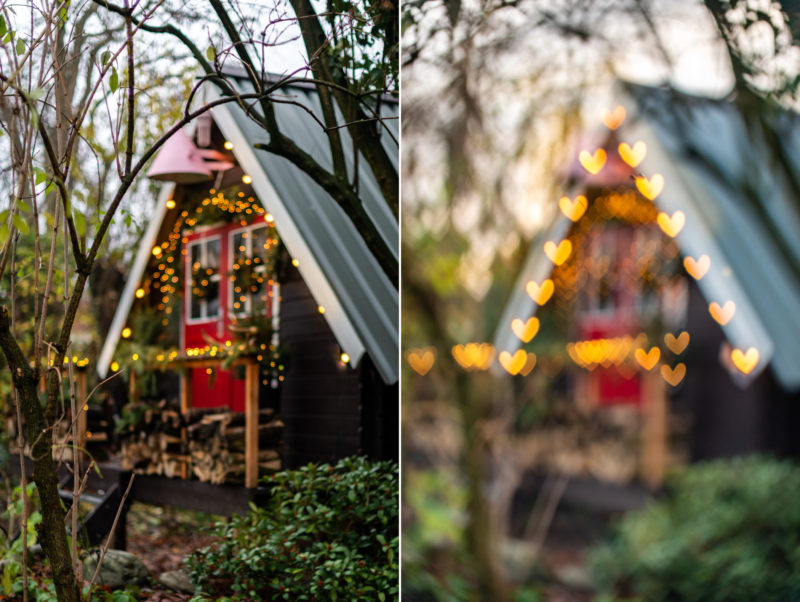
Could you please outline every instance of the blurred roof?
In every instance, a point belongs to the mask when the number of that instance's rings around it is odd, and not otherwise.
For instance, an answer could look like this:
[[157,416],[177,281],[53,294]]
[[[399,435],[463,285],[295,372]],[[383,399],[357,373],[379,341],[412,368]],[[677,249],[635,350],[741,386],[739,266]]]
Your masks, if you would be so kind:
[[[769,364],[781,385],[788,390],[800,390],[800,182],[800,115],[761,104],[758,109],[725,99],[710,99],[685,95],[670,89],[620,83],[617,96],[629,115],[616,134],[620,141],[645,141],[648,156],[637,169],[648,176],[661,172],[666,186],[655,202],[659,209],[670,214],[679,209],[686,214],[686,225],[676,237],[682,255],[697,257],[706,253],[711,259],[711,268],[697,284],[708,302],[734,300],[737,314],[722,330],[736,348],[756,347],[760,353],[759,370]],[[500,323],[495,342],[499,349],[515,350],[520,345],[508,327],[513,317],[534,314],[537,307],[525,294],[525,283],[532,279],[539,281],[550,273],[551,265],[538,243],[531,252]],[[542,240],[563,238],[568,233],[570,221],[558,212],[543,233]],[[582,182],[571,183],[576,189],[592,183],[592,176],[586,176]],[[608,140],[608,129],[593,138],[601,144]]]
[[[252,186],[264,208],[274,216],[277,231],[292,257],[298,261],[298,268],[317,303],[325,309],[324,316],[342,349],[350,355],[352,365],[357,365],[366,351],[385,382],[389,384],[398,381],[399,339],[399,295],[344,212],[322,188],[290,161],[254,147],[255,143],[268,143],[268,135],[237,103],[228,103],[212,109],[213,119],[227,140],[233,143],[232,151],[241,167],[252,179]],[[290,84],[279,90],[286,102],[274,103],[275,113],[282,132],[326,168],[331,168],[332,160],[327,137],[322,127],[308,114],[309,109],[321,119],[321,110],[315,86],[301,84]],[[375,177],[363,157],[358,158],[359,195],[367,212],[395,257],[399,256],[399,233],[398,224],[381,193]],[[381,137],[374,143],[383,144],[397,168],[398,102],[384,96],[379,103],[382,120]],[[248,80],[234,76],[227,79],[241,93],[253,92]],[[97,367],[104,373],[117,342],[107,339],[103,357],[109,357]],[[205,102],[220,98],[220,92],[210,84],[204,84]],[[339,129],[344,149],[353,148],[347,128]],[[130,278],[138,283],[144,268],[138,258]],[[126,319],[131,303],[121,303],[118,313],[122,312],[121,323]],[[351,180],[354,172],[353,155],[345,153]],[[155,238],[158,227],[152,223],[144,239]],[[150,247],[144,240],[141,254],[146,262]],[[340,123],[345,122],[337,110]],[[129,297],[137,287],[133,284]]]

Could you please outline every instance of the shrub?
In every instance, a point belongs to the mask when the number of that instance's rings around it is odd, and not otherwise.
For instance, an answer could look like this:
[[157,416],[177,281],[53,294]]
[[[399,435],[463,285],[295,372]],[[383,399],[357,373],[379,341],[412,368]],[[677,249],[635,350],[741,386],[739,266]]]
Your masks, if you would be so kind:
[[590,565],[597,583],[604,592],[655,602],[663,600],[704,601],[800,600],[800,468],[789,462],[755,456],[697,464],[676,474],[669,480],[665,496],[642,510],[628,514],[617,525],[611,538],[592,553]]
[[197,551],[189,558],[190,576],[206,595],[231,595],[233,599],[260,600],[280,599],[293,600],[387,600],[396,598],[398,590],[398,488],[397,465],[389,462],[371,463],[363,458],[347,458],[333,466],[312,464],[297,470],[282,472],[267,478],[271,491],[268,506],[262,509],[252,505],[249,513],[215,525],[213,530],[222,539],[218,544]]

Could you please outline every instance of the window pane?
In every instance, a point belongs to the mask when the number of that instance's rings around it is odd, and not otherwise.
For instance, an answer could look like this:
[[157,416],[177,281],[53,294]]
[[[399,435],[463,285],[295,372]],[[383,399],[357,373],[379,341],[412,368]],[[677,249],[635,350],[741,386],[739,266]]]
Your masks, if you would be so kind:
[[208,295],[206,299],[206,305],[207,303],[206,311],[207,317],[211,318],[216,317],[219,311],[219,285],[218,281],[213,281],[209,283],[208,291]]
[[219,267],[220,243],[219,239],[208,240],[206,244],[206,256],[205,267],[214,269],[216,272]]
[[266,250],[265,248],[267,236],[267,226],[262,226],[251,231],[253,252],[252,255],[254,258],[258,257],[262,264],[266,254]]
[[200,299],[194,294],[190,294],[190,319],[197,319],[202,318],[202,311]]
[[190,297],[190,319],[203,319],[216,317],[219,310],[219,265],[220,243],[219,239],[212,239],[199,241],[190,247],[191,264],[190,269],[190,276],[187,280],[187,293]]

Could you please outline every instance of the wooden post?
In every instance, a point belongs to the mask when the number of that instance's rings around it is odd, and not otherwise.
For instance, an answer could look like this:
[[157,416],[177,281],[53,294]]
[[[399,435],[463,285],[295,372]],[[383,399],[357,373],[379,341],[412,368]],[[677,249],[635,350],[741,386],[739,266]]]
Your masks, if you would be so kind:
[[192,407],[193,385],[193,371],[191,367],[187,366],[184,371],[181,385],[180,396],[180,409],[181,413],[185,413]]
[[[186,367],[183,373],[180,392],[180,410],[183,415],[192,407],[193,385],[193,371],[191,367]],[[181,462],[180,474],[182,479],[189,479],[191,456],[189,453],[190,462]],[[181,439],[185,444],[187,434],[186,427],[181,427]]]
[[641,475],[644,482],[651,488],[656,488],[662,485],[666,469],[667,459],[667,441],[668,437],[667,426],[667,401],[665,385],[657,370],[643,374],[642,389],[644,417],[642,432],[642,450]]
[[85,450],[87,441],[87,412],[88,408],[87,401],[87,378],[86,369],[78,367],[76,371],[77,389],[77,401],[76,406],[78,415],[77,418],[77,440],[76,444],[79,449],[76,453],[80,450]]
[[136,391],[136,377],[135,372],[132,366],[129,369],[129,402],[138,401],[138,397]]
[[245,389],[245,487],[250,488],[256,487],[258,479],[258,426],[259,413],[258,403],[259,381],[258,377],[259,371],[258,363],[253,359],[248,359],[246,364]]

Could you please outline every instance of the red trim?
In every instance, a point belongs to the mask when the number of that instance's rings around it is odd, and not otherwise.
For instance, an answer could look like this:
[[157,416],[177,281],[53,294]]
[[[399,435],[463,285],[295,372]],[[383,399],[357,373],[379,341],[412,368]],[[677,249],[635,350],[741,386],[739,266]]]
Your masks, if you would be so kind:
[[[250,226],[258,225],[258,220],[243,224],[241,222],[229,223],[212,226],[200,231],[193,231],[185,236],[184,277],[184,300],[182,307],[183,344],[185,348],[203,347],[210,344],[206,336],[224,346],[226,341],[231,340],[229,307],[230,293],[229,267],[231,262],[231,232]],[[219,315],[213,319],[189,323],[189,292],[191,268],[191,257],[189,246],[191,242],[208,239],[219,236],[220,248]],[[192,374],[193,382],[193,406],[198,407],[226,406],[235,411],[244,411],[244,381],[236,379],[232,374],[224,370],[216,370],[213,386],[209,387],[209,376],[205,369],[195,369]],[[272,314],[272,303],[267,306],[268,315]]]

